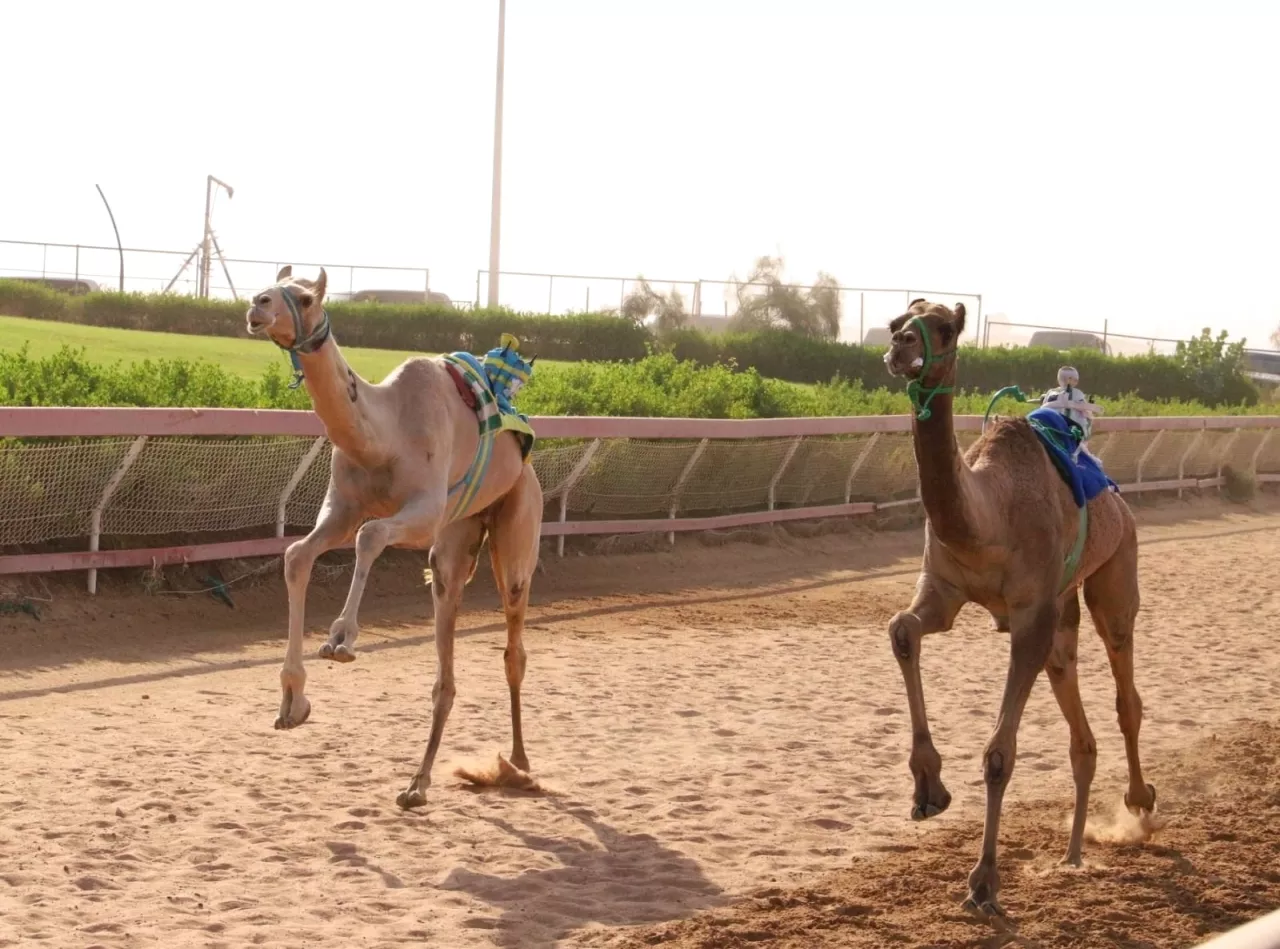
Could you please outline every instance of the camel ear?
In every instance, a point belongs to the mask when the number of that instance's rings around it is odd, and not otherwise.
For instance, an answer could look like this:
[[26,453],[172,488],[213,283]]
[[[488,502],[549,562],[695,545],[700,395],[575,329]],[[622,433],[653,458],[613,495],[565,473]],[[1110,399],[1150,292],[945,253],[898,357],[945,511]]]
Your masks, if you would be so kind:
[[315,283],[313,291],[317,302],[324,301],[327,282],[327,275],[325,270],[322,266],[319,271],[319,275]]
[[292,269],[291,265],[284,265],[279,271],[276,278],[277,282],[280,282],[287,278],[291,277],[292,273]]
[[954,309],[955,319],[953,324],[954,328],[954,334],[957,338],[963,332],[965,325],[966,309],[963,303],[957,303]]
[[908,309],[912,308],[918,304],[924,304],[927,302],[925,298],[917,298],[909,303]]

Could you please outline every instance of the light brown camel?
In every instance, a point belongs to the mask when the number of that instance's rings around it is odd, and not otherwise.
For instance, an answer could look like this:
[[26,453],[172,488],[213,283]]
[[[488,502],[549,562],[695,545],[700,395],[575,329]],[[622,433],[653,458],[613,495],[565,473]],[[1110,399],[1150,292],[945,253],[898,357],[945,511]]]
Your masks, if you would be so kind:
[[343,359],[324,309],[326,274],[322,268],[316,281],[292,277],[291,266],[280,270],[275,285],[256,294],[245,318],[250,334],[262,334],[298,357],[306,388],[333,448],[331,474],[324,502],[312,531],[285,551],[284,569],[289,605],[288,643],[281,678],[283,697],[275,728],[288,729],[303,724],[310,714],[302,652],[306,590],[316,557],[355,538],[355,568],[346,602],[319,654],[340,663],[354,661],[358,610],[372,564],[387,546],[428,549],[438,662],[429,739],[421,766],[397,801],[404,809],[424,805],[433,764],[455,696],[454,663],[455,624],[463,592],[474,572],[485,536],[509,631],[503,660],[510,694],[513,741],[510,762],[523,773],[530,768],[522,739],[520,691],[527,661],[522,637],[531,581],[538,558],[543,495],[532,465],[525,463],[515,433],[497,431],[488,467],[481,474],[477,493],[464,511],[452,511],[448,489],[466,477],[480,445],[479,423],[443,361],[437,358],[409,358],[375,386],[358,377]]
[[1143,708],[1134,682],[1133,628],[1139,605],[1136,527],[1130,510],[1120,495],[1105,490],[1087,504],[1087,535],[1073,570],[1071,557],[1080,527],[1080,509],[1027,419],[998,419],[961,457],[953,424],[952,388],[955,378],[957,341],[964,328],[965,310],[916,300],[890,324],[893,339],[884,359],[891,375],[908,377],[913,403],[913,438],[926,525],[922,568],[910,608],[893,616],[888,632],[905,681],[913,733],[909,765],[915,781],[913,819],[928,819],[946,810],[952,798],[941,781],[941,759],[934,746],[927,721],[920,670],[921,638],[950,629],[964,603],[977,603],[1010,630],[1011,657],[998,719],[982,756],[987,802],[981,857],[969,877],[968,909],[1000,916],[997,840],[1003,798],[1013,770],[1020,718],[1039,671],[1044,668],[1070,731],[1070,757],[1076,792],[1073,820],[1065,862],[1079,866],[1090,787],[1096,767],[1096,747],[1079,694],[1076,656],[1080,609],[1076,589],[1083,584],[1085,602],[1106,648],[1117,687],[1117,709],[1128,761],[1129,787],[1123,799],[1132,812],[1153,810],[1156,790],[1143,781],[1138,742]]

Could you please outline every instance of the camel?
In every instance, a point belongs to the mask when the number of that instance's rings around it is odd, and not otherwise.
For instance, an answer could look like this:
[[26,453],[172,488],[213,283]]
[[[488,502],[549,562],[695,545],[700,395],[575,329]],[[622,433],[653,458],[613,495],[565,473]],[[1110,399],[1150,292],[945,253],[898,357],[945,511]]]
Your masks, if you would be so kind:
[[1134,682],[1134,625],[1139,606],[1137,537],[1133,515],[1120,495],[1106,489],[1080,508],[1027,418],[997,419],[961,457],[954,430],[952,401],[958,342],[966,321],[963,303],[953,309],[918,298],[890,324],[891,344],[884,358],[890,375],[906,377],[913,406],[913,438],[926,524],[922,567],[910,607],[892,617],[887,631],[905,681],[912,731],[909,767],[915,781],[913,819],[923,820],[944,812],[952,799],[941,779],[941,759],[931,739],[919,669],[922,638],[949,630],[963,604],[973,602],[990,612],[997,626],[1010,632],[1011,656],[999,715],[982,757],[987,805],[980,859],[969,876],[966,909],[992,918],[1005,915],[998,900],[997,839],[1003,799],[1013,771],[1019,722],[1036,678],[1043,667],[1070,730],[1070,758],[1075,788],[1073,821],[1064,863],[1079,867],[1091,783],[1096,767],[1096,745],[1079,696],[1076,657],[1080,619],[1079,588],[1105,646],[1116,684],[1118,717],[1126,748],[1129,784],[1123,800],[1132,813],[1152,813],[1156,790],[1143,779],[1138,740],[1143,707]]
[[485,538],[508,629],[504,661],[510,696],[512,731],[510,765],[499,756],[500,774],[525,779],[530,766],[523,743],[520,696],[527,658],[522,639],[531,580],[537,564],[543,503],[542,488],[515,432],[499,430],[482,437],[476,409],[464,402],[465,380],[446,358],[409,358],[375,386],[358,376],[343,359],[324,308],[327,275],[322,267],[316,281],[293,277],[291,266],[284,266],[272,286],[256,294],[245,316],[249,334],[265,336],[292,356],[332,446],[332,470],[323,504],[311,533],[288,546],[283,559],[289,611],[288,640],[281,676],[282,699],[275,727],[289,730],[306,722],[310,714],[302,652],[306,592],[316,557],[355,539],[356,559],[348,596],[318,655],[336,662],[354,661],[359,607],[373,563],[387,546],[428,549],[438,665],[429,738],[421,765],[396,802],[404,809],[425,805],[433,765],[455,696],[454,663],[455,624],[464,589],[473,577]]

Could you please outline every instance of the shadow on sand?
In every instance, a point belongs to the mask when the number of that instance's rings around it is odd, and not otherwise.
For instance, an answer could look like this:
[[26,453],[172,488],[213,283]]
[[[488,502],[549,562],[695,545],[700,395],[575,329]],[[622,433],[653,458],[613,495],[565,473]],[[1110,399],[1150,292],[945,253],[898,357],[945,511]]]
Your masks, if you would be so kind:
[[464,892],[502,911],[497,919],[483,918],[484,926],[492,925],[494,944],[509,949],[549,949],[572,932],[593,923],[611,928],[664,922],[684,918],[700,910],[724,904],[727,900],[721,889],[707,878],[695,861],[646,834],[625,834],[600,821],[590,808],[548,797],[546,802],[591,830],[599,846],[575,837],[547,837],[524,832],[502,818],[482,818],[517,839],[524,847],[554,856],[560,865],[552,869],[527,871],[512,878],[456,869],[440,884],[442,889]]

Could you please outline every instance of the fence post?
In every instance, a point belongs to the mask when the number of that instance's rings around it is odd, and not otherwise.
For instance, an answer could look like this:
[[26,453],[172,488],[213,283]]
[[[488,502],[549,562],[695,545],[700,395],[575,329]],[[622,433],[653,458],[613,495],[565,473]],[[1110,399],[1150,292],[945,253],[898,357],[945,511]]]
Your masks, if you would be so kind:
[[1251,457],[1250,470],[1252,476],[1256,479],[1258,472],[1258,463],[1264,449],[1276,430],[1274,429],[1267,429],[1263,437]]
[[424,268],[425,282],[425,295],[424,302],[429,303],[430,301],[430,268]]
[[547,315],[551,315],[553,308],[553,299],[554,275],[549,275],[548,304]]
[[[118,467],[105,486],[97,504],[92,512],[89,545],[90,553],[99,551],[102,520],[105,509],[126,474],[139,456],[147,441],[148,436],[138,436],[133,442]],[[91,567],[88,572],[87,588],[90,595],[95,595],[97,583],[97,567]]]
[[476,309],[480,309],[481,289],[481,281],[482,269],[477,269],[475,305]]
[[75,282],[76,292],[79,292],[79,279],[80,257],[80,246],[78,243],[75,247]]
[[846,482],[845,499],[846,504],[851,503],[852,489],[858,474],[880,438],[881,433],[875,431],[870,437],[852,465]]
[[287,505],[298,485],[317,457],[326,440],[326,436],[318,436],[298,464],[282,492],[278,500],[276,524],[276,537],[284,537]]
[[[669,511],[669,518],[674,519],[678,511],[682,490],[689,476],[709,444],[709,439],[703,438],[699,443],[684,466],[672,490],[672,501]],[[668,532],[668,543],[673,546],[675,542],[675,532]]]
[[1232,449],[1239,438],[1241,433],[1241,429],[1235,428],[1231,436],[1227,441],[1220,454],[1217,472],[1218,488],[1220,496],[1223,488],[1223,472]]
[[[561,490],[559,513],[559,522],[563,524],[567,519],[567,506],[570,493],[584,474],[592,458],[598,449],[601,440],[597,438],[592,441],[581,458],[570,472]],[[557,536],[557,556],[561,558],[564,556],[564,534]]]
[[1162,428],[1158,430],[1155,437],[1140,457],[1137,465],[1136,480],[1136,485],[1141,486],[1143,470],[1146,463],[1154,450],[1159,444],[1167,430]]
[[1204,428],[1196,433],[1195,437],[1180,458],[1179,462],[1178,475],[1179,485],[1177,494],[1178,498],[1182,498],[1183,494],[1183,488],[1181,483],[1185,478],[1185,466],[1188,459],[1203,439],[1204,433]]
[[805,436],[795,436],[792,441],[782,461],[770,482],[768,496],[768,510],[775,510],[776,487],[799,448]]

